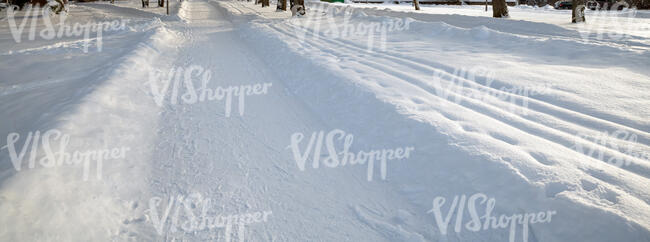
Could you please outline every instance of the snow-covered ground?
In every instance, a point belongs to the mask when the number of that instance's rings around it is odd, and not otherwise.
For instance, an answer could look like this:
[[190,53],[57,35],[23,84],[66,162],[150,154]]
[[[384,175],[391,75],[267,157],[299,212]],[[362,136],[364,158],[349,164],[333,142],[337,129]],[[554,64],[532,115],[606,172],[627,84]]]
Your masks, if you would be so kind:
[[[0,11],[0,237],[0,241],[533,241],[650,241],[650,13],[646,11],[587,12],[587,23],[570,24],[570,12],[546,8],[510,7],[511,18],[495,19],[480,6],[424,6],[417,12],[409,5],[334,4],[307,2],[307,16],[293,17],[288,13],[243,1],[187,0],[170,2],[170,17],[152,1],[144,10],[138,1],[126,1],[71,4],[63,24],[57,15],[49,28],[47,14],[30,17],[23,10],[12,16]],[[63,26],[73,26],[69,35]]]

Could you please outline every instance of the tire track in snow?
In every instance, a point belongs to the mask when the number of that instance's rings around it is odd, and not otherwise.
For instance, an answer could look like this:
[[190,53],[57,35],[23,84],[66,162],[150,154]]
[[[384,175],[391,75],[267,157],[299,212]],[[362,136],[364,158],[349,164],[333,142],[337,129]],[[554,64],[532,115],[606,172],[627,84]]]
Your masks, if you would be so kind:
[[[418,71],[434,73],[442,70],[449,79],[459,79],[472,86],[472,89],[464,88],[464,90],[474,90],[478,89],[484,93],[496,93],[499,95],[505,95],[509,98],[516,98],[518,102],[523,100],[537,108],[543,109],[545,114],[549,114],[551,112],[560,114],[562,115],[554,115],[554,118],[567,121],[574,124],[579,123],[588,123],[594,127],[590,129],[614,131],[621,129],[629,132],[633,132],[643,138],[639,142],[650,144],[650,133],[643,131],[607,120],[570,110],[529,96],[525,96],[509,92],[505,92],[494,87],[484,85],[485,84],[468,80],[463,76],[454,76],[451,72],[454,68],[450,67],[438,62],[432,62],[414,57],[408,57],[404,55],[390,51],[374,52],[368,50],[351,41],[339,40],[333,40],[319,34],[319,39],[328,42],[337,47],[343,47],[353,51],[352,53],[356,53],[361,52],[368,55],[382,58],[394,61],[388,64],[398,63],[405,68],[412,69]],[[290,30],[285,29],[281,32],[297,39],[299,37],[290,34]],[[562,116],[572,117],[574,120],[566,120]],[[308,34],[315,34],[312,29]],[[364,57],[360,53],[356,57]],[[330,45],[327,49],[334,50]],[[571,131],[571,129],[563,129],[566,131]],[[293,25],[295,29],[300,27]],[[559,124],[557,128],[563,128]],[[348,55],[344,52],[342,56]],[[477,76],[482,79],[486,77]]]
[[[499,121],[504,124],[518,129],[525,133],[551,142],[566,147],[568,152],[574,153],[586,158],[587,162],[601,162],[592,157],[580,153],[569,147],[573,143],[574,135],[566,132],[550,129],[544,125],[533,121],[526,120],[516,115],[512,115],[508,117],[502,117],[503,111],[494,106],[486,105],[480,100],[474,101],[459,105],[472,111],[486,115]],[[650,202],[650,196],[645,189],[650,173],[646,161],[631,157],[632,165],[625,167],[619,167],[603,162],[602,163],[633,175],[633,177],[622,177],[616,178],[612,175],[604,175],[600,172],[595,172],[589,168],[585,170],[581,168],[586,175],[593,177],[606,183],[621,188],[636,198],[640,198],[646,205]],[[385,73],[400,80],[409,79],[421,84],[415,84],[418,88],[422,88],[428,92],[431,96],[448,103],[455,104],[449,100],[436,96],[434,91],[428,88],[417,79],[409,74],[396,70],[386,72],[386,69],[392,69],[390,66],[398,63],[392,63],[384,65],[379,64],[357,59],[357,62],[365,64],[369,68],[376,72]],[[315,46],[321,46],[314,48],[322,50],[328,50],[336,56],[343,56],[350,55],[350,53],[337,51],[332,47],[313,41],[308,43],[303,42],[302,45]],[[531,151],[529,156],[541,163],[547,163],[546,157]],[[364,49],[357,49],[351,48],[342,44],[337,44],[336,48],[348,48],[354,53],[366,53],[370,55],[375,53],[369,53]],[[291,31],[284,32],[276,27],[271,25],[264,25],[273,28],[280,33],[297,39],[297,36],[290,34]],[[609,155],[627,155],[616,151],[613,151],[604,146],[599,147],[605,149]],[[583,142],[583,145],[590,147],[595,146],[593,142]],[[454,116],[450,111],[446,115],[448,118]],[[641,180],[634,178],[634,175],[638,175]],[[325,38],[320,38],[320,40],[330,41]],[[357,54],[358,57],[364,57],[363,55]],[[493,138],[500,140],[498,136]],[[547,134],[544,136],[538,133]]]
[[[454,96],[461,96],[466,103],[454,104],[454,97],[444,98],[439,96],[434,88],[403,69],[413,69],[413,65],[421,69],[427,69],[432,73],[439,70],[402,58],[375,52],[371,52],[362,48],[349,46],[350,43],[343,43],[320,36],[317,41],[304,42],[301,44],[313,46],[317,49],[328,51],[336,56],[348,56],[352,53],[356,53],[356,61],[376,71],[408,82],[424,90],[441,101],[452,105],[461,106],[470,110],[500,121],[505,124],[518,129],[526,133],[561,145],[580,155],[584,155],[570,148],[577,137],[587,149],[604,150],[606,155],[603,161],[611,157],[624,157],[632,162],[631,165],[622,167],[611,165],[647,178],[650,178],[650,167],[647,161],[633,157],[605,145],[578,137],[569,132],[575,128],[561,128],[569,125],[580,126],[582,130],[596,136],[597,129],[592,127],[586,127],[579,124],[581,120],[570,122],[546,112],[538,111],[529,106],[534,111],[525,116],[514,114],[509,111],[509,101],[498,100],[489,104],[484,100],[478,100],[473,95],[469,96],[463,93],[471,93],[477,90],[486,95],[486,90],[508,96],[511,98],[526,99],[529,103],[533,103],[535,108],[552,109],[557,112],[564,112],[563,114],[585,119],[592,122],[599,122],[601,126],[607,126],[612,131],[623,128],[642,137],[641,141],[648,140],[645,132],[640,131],[583,114],[574,115],[576,112],[559,107],[532,98],[506,92],[471,81],[462,76],[454,76],[446,72],[448,78],[464,80],[468,84],[472,83],[474,88],[464,87],[460,93],[453,89],[447,90]],[[290,34],[290,30],[281,30],[278,26],[268,25],[272,28],[282,34],[298,39],[296,35]],[[377,57],[376,60],[388,59],[394,62],[383,63],[367,61],[368,56]],[[511,141],[503,137],[495,136],[494,138],[513,145]],[[549,124],[538,121],[551,118],[555,118],[554,123]],[[648,150],[647,146],[641,144],[640,151]],[[350,50],[349,52],[342,52],[335,49],[342,48]],[[332,45],[321,44],[318,41],[331,43]],[[646,201],[650,201],[650,197],[644,196]],[[539,160],[539,156],[532,155],[535,159]],[[403,68],[394,68],[395,64]],[[447,85],[454,85],[447,80]],[[454,114],[447,113],[448,118]],[[596,158],[584,156],[591,160]],[[534,121],[533,116],[539,117]],[[623,145],[627,141],[620,141]],[[509,114],[504,116],[504,112]]]

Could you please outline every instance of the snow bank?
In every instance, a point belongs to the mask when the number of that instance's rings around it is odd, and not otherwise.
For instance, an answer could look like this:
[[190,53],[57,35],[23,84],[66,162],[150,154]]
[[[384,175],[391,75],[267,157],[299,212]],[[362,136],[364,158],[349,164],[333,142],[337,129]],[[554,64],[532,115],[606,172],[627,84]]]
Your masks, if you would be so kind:
[[[340,14],[346,7],[335,5],[334,18],[328,18],[313,5],[309,9],[316,18],[302,17],[285,21],[253,20],[248,15],[246,24],[239,25],[242,34],[275,69],[284,70],[291,64],[291,71],[278,72],[290,90],[335,126],[367,138],[358,142],[358,150],[368,146],[391,146],[416,143],[414,158],[403,164],[391,164],[388,186],[404,195],[378,212],[356,208],[359,218],[378,231],[394,238],[421,240],[449,239],[453,236],[462,236],[462,240],[508,240],[509,230],[462,232],[446,236],[438,230],[431,214],[418,213],[431,210],[431,199],[446,196],[448,203],[455,195],[481,193],[496,198],[497,214],[557,211],[551,223],[531,225],[527,238],[538,241],[587,241],[637,240],[650,237],[648,178],[648,160],[629,157],[635,166],[618,167],[576,151],[575,144],[601,149],[574,138],[584,132],[597,137],[599,130],[624,130],[642,138],[636,149],[641,152],[648,151],[648,124],[643,118],[646,113],[636,113],[614,96],[587,87],[587,78],[604,85],[594,73],[575,82],[576,76],[569,71],[570,79],[553,73],[568,71],[553,62],[578,55],[587,62],[578,68],[581,75],[591,72],[618,78],[607,79],[635,100],[642,100],[648,95],[632,89],[648,90],[647,73],[640,65],[616,62],[631,71],[618,70],[614,73],[593,69],[605,63],[595,59],[597,53],[607,56],[609,65],[612,59],[631,58],[643,62],[648,60],[647,52],[637,52],[611,46],[563,39],[542,38],[540,33],[529,35],[536,23],[506,20],[470,28],[455,26],[462,17],[439,21],[413,21],[408,30],[386,35],[386,49],[368,48],[368,35],[328,38],[325,31],[335,24],[344,29],[346,24]],[[526,115],[502,101],[479,99],[467,93],[484,92],[496,87],[487,84],[484,76],[460,76],[456,68],[478,66],[477,60],[488,70],[496,70],[493,83],[499,89],[521,86],[550,85],[544,94],[512,96],[513,100],[529,102]],[[391,20],[386,16],[407,18],[414,15],[355,9],[349,16],[357,24]],[[449,82],[457,78],[466,78],[470,81],[457,92],[449,93],[436,88],[436,75]],[[604,98],[609,105],[623,105],[618,108],[598,109],[576,94],[580,90],[602,103]],[[240,10],[245,4],[222,3],[226,10],[236,4]],[[417,20],[430,18],[416,15]],[[238,11],[230,13],[237,19]],[[497,31],[491,26],[502,26]],[[536,63],[534,68],[525,63]],[[530,29],[522,33],[518,29]]]
[[[6,216],[0,217],[0,227],[13,229],[3,231],[0,235],[1,240],[55,240],[82,241],[114,239],[123,240],[135,235],[126,233],[123,227],[143,221],[143,217],[131,217],[127,215],[145,209],[138,202],[148,195],[148,183],[142,179],[149,171],[148,163],[138,162],[148,158],[155,135],[155,126],[158,109],[151,98],[142,94],[143,83],[147,81],[149,69],[171,59],[160,54],[171,53],[180,40],[177,34],[167,30],[162,22],[157,21],[140,30],[142,34],[130,35],[131,50],[122,56],[114,56],[110,63],[97,70],[86,70],[80,81],[70,80],[42,82],[31,85],[21,85],[20,90],[15,86],[10,92],[4,90],[2,98],[6,99],[27,93],[29,98],[16,100],[27,102],[42,95],[31,87],[54,86],[56,91],[61,87],[75,92],[58,92],[44,98],[56,100],[60,107],[21,106],[20,114],[47,117],[47,122],[39,122],[30,126],[18,126],[16,130],[5,130],[11,126],[3,126],[2,134],[14,133],[18,135],[16,147],[3,147],[3,153],[11,148],[18,150],[28,148],[22,164],[17,167],[3,167],[0,194],[0,208]],[[58,165],[47,165],[49,150],[63,150],[71,157],[58,159]],[[42,48],[16,52],[13,56],[48,52],[52,54],[58,54]],[[75,160],[78,154],[92,152],[92,158],[70,164],[64,160]],[[19,160],[3,155],[2,164],[21,164]],[[44,134],[40,139],[34,138],[30,147],[26,136],[37,132]],[[119,53],[112,44],[107,44],[104,51]],[[33,155],[37,162],[35,166],[27,165]],[[120,150],[117,157],[111,157],[115,149]],[[66,51],[71,45],[63,45],[61,51]],[[96,128],[98,123],[102,123],[101,128]],[[52,61],[53,66],[61,66]],[[13,77],[21,80],[21,75]],[[47,73],[40,73],[41,78]],[[91,62],[85,66],[93,66]]]

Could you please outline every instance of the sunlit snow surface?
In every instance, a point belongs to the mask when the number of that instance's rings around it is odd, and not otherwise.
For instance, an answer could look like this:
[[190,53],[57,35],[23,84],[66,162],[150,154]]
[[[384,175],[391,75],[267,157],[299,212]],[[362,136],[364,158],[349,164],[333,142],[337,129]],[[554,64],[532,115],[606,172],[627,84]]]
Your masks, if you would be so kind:
[[[236,241],[595,241],[650,241],[650,12],[642,10],[615,12],[587,11],[587,23],[571,24],[570,11],[547,8],[510,7],[510,19],[496,19],[481,6],[424,6],[417,12],[408,4],[333,4],[308,2],[306,16],[292,18],[290,12],[275,11],[275,1],[268,9],[247,1],[170,1],[170,17],[152,1],[144,10],[139,1],[71,4],[64,24],[118,23],[100,34],[43,37],[48,26],[39,14],[33,23],[23,10],[12,17],[18,25],[27,17],[23,30],[10,22],[6,9],[0,12],[0,201],[0,241]],[[492,217],[545,213],[553,216],[522,226],[472,229],[473,211],[482,216],[492,200]],[[353,137],[348,150],[357,157],[372,150],[410,151],[408,156],[380,161],[332,165],[329,139],[338,153],[344,151],[346,137]],[[48,155],[63,147],[67,153],[109,150],[103,162],[48,165]],[[322,133],[322,150],[316,142]]]

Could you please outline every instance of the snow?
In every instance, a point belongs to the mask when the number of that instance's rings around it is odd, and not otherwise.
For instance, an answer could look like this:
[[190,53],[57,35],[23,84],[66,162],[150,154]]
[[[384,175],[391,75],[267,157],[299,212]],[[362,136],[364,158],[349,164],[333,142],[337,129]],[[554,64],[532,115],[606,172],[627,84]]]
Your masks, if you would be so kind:
[[[307,2],[307,16],[293,17],[289,13],[243,1],[188,0],[170,2],[170,16],[153,1],[143,10],[139,1],[70,4],[66,25],[113,22],[124,23],[125,27],[97,33],[44,38],[39,33],[48,26],[37,17],[34,39],[29,37],[30,22],[17,42],[5,10],[0,13],[0,135],[0,181],[0,241],[244,240],[258,241],[650,241],[650,51],[650,13],[639,9],[613,13],[587,12],[587,23],[570,25],[570,12],[546,8],[510,7],[510,19],[495,19],[481,6],[424,6],[416,13],[409,4],[336,4]],[[72,164],[47,165],[49,151],[64,147],[68,154],[85,153],[98,155]],[[483,223],[480,229],[467,223],[490,212],[492,217],[507,217],[508,222]],[[13,157],[23,149],[27,152],[21,162]],[[26,18],[23,10],[14,18],[19,22]]]

